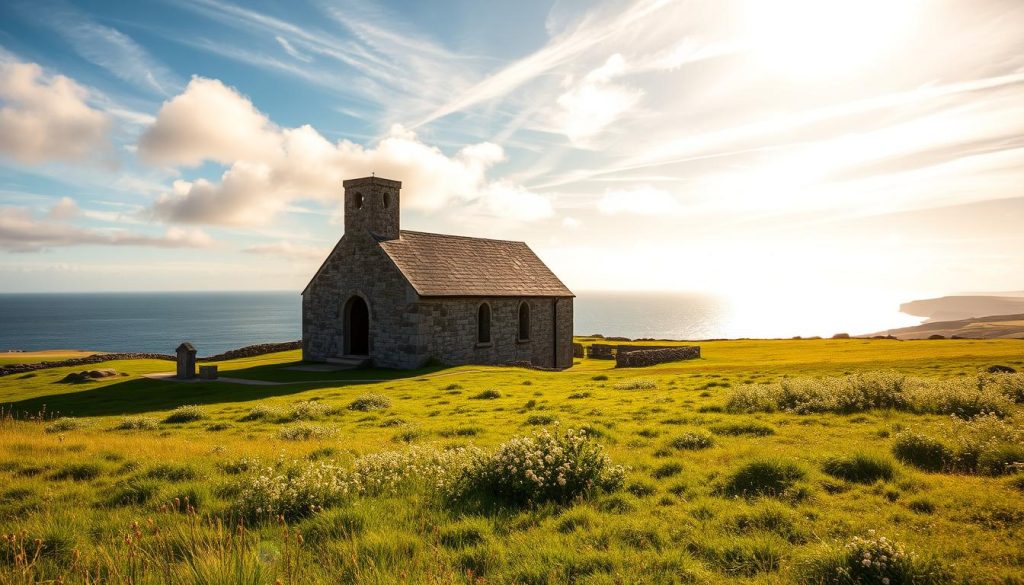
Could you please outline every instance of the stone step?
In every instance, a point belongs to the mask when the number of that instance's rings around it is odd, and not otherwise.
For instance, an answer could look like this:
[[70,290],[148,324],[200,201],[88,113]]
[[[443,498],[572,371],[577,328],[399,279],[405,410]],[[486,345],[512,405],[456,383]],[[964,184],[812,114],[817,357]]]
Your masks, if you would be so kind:
[[353,368],[360,368],[368,366],[371,360],[368,356],[352,355],[344,355],[340,356],[327,358],[325,361],[330,364],[346,366]]

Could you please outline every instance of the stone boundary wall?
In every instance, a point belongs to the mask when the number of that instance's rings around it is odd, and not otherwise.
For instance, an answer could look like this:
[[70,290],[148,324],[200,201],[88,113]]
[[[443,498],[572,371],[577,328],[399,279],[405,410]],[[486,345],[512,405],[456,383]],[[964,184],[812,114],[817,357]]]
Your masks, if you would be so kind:
[[676,347],[655,348],[653,349],[647,348],[622,351],[618,351],[616,355],[616,368],[625,367],[644,367],[662,363],[700,358],[700,346],[678,346]]
[[15,374],[50,368],[93,364],[113,360],[150,359],[175,361],[176,357],[172,355],[145,353],[111,353],[107,354],[94,354],[89,356],[58,361],[48,361],[0,366],[0,377]]
[[580,343],[572,343],[573,354],[573,358],[583,358],[585,355],[584,346]]
[[251,357],[271,353],[300,349],[302,348],[302,340],[289,342],[258,344],[227,351],[223,353],[208,357],[201,357],[196,361],[221,361],[246,357]]
[[613,345],[593,343],[587,349],[587,357],[594,359],[614,359],[613,350]]
[[[51,368],[85,365],[117,360],[150,359],[172,361],[176,361],[176,356],[167,354],[145,353],[107,353],[56,361],[48,361],[0,366],[0,377],[10,375]],[[259,344],[228,351],[211,357],[199,358],[198,361],[220,361],[245,357],[250,357],[264,354],[297,349],[301,349],[302,341],[293,341],[281,343]]]

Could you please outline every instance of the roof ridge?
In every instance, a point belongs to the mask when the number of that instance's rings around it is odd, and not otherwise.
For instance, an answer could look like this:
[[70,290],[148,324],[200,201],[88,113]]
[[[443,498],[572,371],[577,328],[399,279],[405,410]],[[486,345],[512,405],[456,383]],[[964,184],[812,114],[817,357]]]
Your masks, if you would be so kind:
[[[422,235],[471,240],[479,240],[493,242],[497,242],[521,244],[526,244],[526,242],[521,240],[508,240],[492,238],[487,238],[472,236],[457,235],[451,234],[444,234],[432,232],[425,232],[414,230],[400,230],[400,234],[405,234],[405,233]],[[389,241],[388,239],[381,243]]]

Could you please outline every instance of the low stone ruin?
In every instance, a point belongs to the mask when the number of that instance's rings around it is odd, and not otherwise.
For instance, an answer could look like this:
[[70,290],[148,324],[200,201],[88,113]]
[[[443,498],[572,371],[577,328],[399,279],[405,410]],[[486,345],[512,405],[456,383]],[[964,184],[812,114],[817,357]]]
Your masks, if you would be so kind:
[[616,367],[641,367],[668,362],[700,358],[700,346],[677,346],[633,345],[623,344],[615,345],[595,343],[588,347],[587,356],[592,359],[599,359],[616,360]]
[[678,346],[670,347],[634,349],[625,351],[619,350],[616,354],[616,367],[645,367],[662,363],[687,360],[700,358],[700,346]]

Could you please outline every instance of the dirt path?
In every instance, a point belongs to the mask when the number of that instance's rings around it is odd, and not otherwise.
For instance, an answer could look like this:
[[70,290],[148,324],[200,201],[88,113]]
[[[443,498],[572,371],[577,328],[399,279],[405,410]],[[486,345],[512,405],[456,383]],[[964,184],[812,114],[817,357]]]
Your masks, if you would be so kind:
[[[394,382],[402,378],[374,379],[336,379],[306,380],[283,382],[237,378],[226,376],[219,376],[211,381],[198,378],[184,380],[176,378],[176,372],[159,372],[155,373],[143,374],[142,377],[155,380],[184,383],[219,382],[258,386],[280,386],[302,384],[335,384],[342,385],[346,384]],[[484,370],[465,370],[456,372],[444,372],[419,376],[415,378],[440,378],[449,376],[484,372]]]

